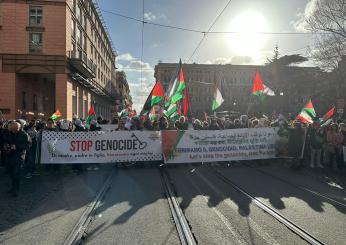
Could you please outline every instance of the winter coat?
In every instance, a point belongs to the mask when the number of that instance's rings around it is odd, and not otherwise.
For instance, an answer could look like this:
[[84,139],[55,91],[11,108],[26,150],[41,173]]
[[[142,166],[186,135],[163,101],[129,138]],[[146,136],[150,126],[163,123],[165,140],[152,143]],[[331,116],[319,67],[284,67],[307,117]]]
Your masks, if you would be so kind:
[[18,162],[20,160],[24,161],[25,160],[26,152],[30,149],[31,145],[32,142],[30,137],[25,131],[21,130],[16,133],[14,133],[8,132],[5,136],[4,140],[4,144],[13,145],[17,146],[15,150],[10,150],[6,151],[7,156],[7,160],[10,164]]
[[344,139],[343,135],[341,132],[337,132],[329,131],[327,133],[327,148],[328,152],[333,154],[339,152],[342,148],[342,143]]

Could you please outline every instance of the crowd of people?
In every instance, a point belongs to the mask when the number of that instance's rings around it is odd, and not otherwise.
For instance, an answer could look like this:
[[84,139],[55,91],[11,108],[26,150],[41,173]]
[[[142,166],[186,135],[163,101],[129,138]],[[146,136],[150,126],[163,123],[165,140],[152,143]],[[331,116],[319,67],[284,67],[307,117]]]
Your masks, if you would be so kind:
[[[235,118],[228,118],[206,117],[202,119],[192,118],[180,116],[175,121],[163,116],[155,118],[136,116],[130,117],[116,118],[110,121],[106,120],[101,117],[90,121],[88,125],[84,120],[75,118],[72,121],[63,119],[55,121],[51,119],[45,121],[32,119],[28,122],[22,119],[10,121],[0,120],[0,144],[1,164],[6,170],[12,181],[12,186],[8,193],[14,196],[17,196],[20,184],[20,179],[23,172],[26,179],[39,174],[37,170],[40,139],[40,132],[45,131],[68,132],[101,131],[103,126],[107,124],[111,124],[114,130],[186,130],[190,129],[199,130],[216,130],[246,128],[275,127],[279,128],[278,133],[283,136],[287,136],[289,149],[289,155],[293,157],[293,167],[298,168],[302,167],[304,162],[308,162],[311,168],[330,168],[336,171],[344,166],[344,156],[343,152],[346,145],[346,124],[341,121],[331,119],[322,124],[320,120],[316,119],[313,124],[307,125],[295,120],[287,120],[283,115],[275,116],[269,118],[265,116],[249,118],[247,115],[242,115]],[[72,169],[79,173],[83,169],[80,165],[73,165]],[[55,170],[59,169],[58,165],[47,166]]]

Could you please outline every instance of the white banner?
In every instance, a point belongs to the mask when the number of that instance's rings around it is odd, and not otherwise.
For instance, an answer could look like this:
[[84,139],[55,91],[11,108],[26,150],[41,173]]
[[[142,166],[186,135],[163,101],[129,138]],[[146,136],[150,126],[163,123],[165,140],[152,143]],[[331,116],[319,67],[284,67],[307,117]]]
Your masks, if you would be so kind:
[[117,162],[140,161],[149,161],[162,160],[161,135],[160,131],[127,131],[99,132],[43,132],[42,136],[41,151],[41,163],[46,164],[62,164],[85,163],[104,163]]
[[213,130],[200,131],[196,130],[178,131],[162,131],[162,146],[165,163],[178,163],[201,162],[209,162],[224,161],[241,160],[264,159],[275,158],[277,153],[277,146],[276,144],[279,139],[276,128],[245,128],[243,129],[236,129],[212,131]]

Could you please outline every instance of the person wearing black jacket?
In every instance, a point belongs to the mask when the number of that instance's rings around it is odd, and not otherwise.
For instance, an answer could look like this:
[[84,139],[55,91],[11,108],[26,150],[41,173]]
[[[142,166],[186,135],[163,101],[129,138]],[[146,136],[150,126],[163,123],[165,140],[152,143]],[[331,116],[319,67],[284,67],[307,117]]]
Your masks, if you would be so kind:
[[22,130],[20,123],[14,121],[9,124],[8,131],[3,140],[3,149],[5,150],[7,157],[7,170],[12,182],[12,188],[7,192],[15,197],[18,195],[19,188],[20,184],[21,168],[25,160],[27,150],[31,147],[31,141],[30,137],[26,132]]
[[[75,125],[74,133],[75,132],[86,132],[87,130],[82,125],[82,123],[80,119],[76,119],[74,123]],[[82,163],[78,164],[74,164],[72,167],[72,169],[78,173],[80,173],[84,171],[84,168]]]
[[315,121],[312,126],[313,127],[309,129],[308,134],[309,138],[311,155],[310,162],[310,167],[313,168],[315,167],[315,159],[316,161],[316,166],[320,168],[324,168],[321,164],[321,154],[323,146],[324,140],[324,135],[323,130],[320,126],[320,125],[319,121]]

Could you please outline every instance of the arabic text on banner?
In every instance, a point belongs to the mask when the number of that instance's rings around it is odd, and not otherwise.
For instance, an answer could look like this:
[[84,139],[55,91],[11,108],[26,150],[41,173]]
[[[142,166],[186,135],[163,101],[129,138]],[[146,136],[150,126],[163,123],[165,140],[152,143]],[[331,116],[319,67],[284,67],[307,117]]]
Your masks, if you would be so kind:
[[165,163],[207,162],[242,160],[264,159],[275,158],[277,155],[277,146],[276,144],[279,139],[276,128],[245,128],[243,129],[236,129],[213,131],[212,130],[200,131],[189,130],[187,131],[162,131],[162,147]]

